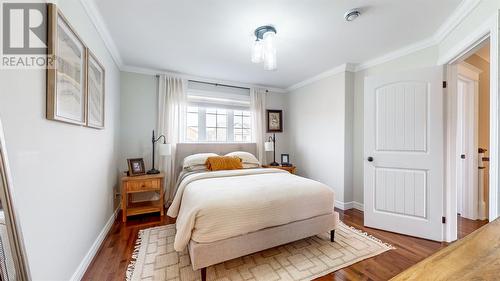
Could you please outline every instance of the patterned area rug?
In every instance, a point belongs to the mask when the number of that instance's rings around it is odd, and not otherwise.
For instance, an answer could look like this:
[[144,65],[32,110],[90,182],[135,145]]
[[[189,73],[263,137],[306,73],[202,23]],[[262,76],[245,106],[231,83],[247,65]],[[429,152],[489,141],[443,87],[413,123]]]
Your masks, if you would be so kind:
[[[207,269],[207,280],[233,281],[240,280],[271,281],[280,280],[287,281],[310,280],[322,276],[360,261],[377,255],[394,248],[390,245],[383,242],[359,230],[341,223],[335,233],[335,242],[331,242],[327,233],[287,244],[212,266]],[[175,232],[175,225],[166,225],[143,230],[139,233],[139,237],[133,257],[135,261],[130,264],[127,273],[127,281],[159,281],[168,280],[193,281],[201,279],[200,271],[193,271],[187,251],[176,253],[173,247]]]

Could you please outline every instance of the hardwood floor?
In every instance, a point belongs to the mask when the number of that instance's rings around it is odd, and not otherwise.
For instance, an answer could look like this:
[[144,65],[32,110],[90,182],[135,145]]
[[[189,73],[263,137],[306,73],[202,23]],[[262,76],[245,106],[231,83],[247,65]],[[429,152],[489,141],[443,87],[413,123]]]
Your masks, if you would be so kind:
[[[345,223],[367,232],[372,235],[396,247],[398,249],[389,251],[375,257],[362,261],[333,273],[317,279],[323,281],[330,280],[387,280],[414,264],[447,245],[446,244],[363,227],[363,212],[352,209],[345,211],[336,210],[340,213],[341,220]],[[122,223],[120,219],[116,220],[96,256],[90,265],[82,280],[107,281],[124,280],[127,267],[130,262],[136,239],[139,230],[161,225],[175,223],[175,220],[165,216],[161,219],[158,215],[153,214],[134,217],[130,217],[126,223]],[[486,223],[485,221],[472,221],[459,217],[459,238],[463,237]]]

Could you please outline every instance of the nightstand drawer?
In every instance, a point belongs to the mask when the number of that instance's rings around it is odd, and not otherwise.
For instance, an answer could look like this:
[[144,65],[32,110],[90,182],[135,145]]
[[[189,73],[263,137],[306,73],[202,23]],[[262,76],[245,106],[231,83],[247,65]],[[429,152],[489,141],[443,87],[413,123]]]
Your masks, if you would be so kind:
[[126,184],[126,191],[130,193],[157,190],[161,189],[160,188],[160,180],[158,179],[153,179],[151,180],[132,181],[128,181]]

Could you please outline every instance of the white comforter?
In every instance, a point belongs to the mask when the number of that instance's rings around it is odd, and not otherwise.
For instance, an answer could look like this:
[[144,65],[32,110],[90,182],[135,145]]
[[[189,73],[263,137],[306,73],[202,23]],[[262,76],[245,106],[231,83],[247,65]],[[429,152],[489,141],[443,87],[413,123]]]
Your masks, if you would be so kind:
[[172,204],[166,213],[171,217],[177,217],[176,225],[177,231],[175,238],[174,247],[176,251],[183,251],[191,239],[200,243],[209,243],[249,233],[269,227],[281,225],[333,212],[334,198],[333,191],[327,186],[318,182],[291,174],[285,171],[277,169],[243,169],[239,170],[208,172],[198,173],[186,176],[179,185]]

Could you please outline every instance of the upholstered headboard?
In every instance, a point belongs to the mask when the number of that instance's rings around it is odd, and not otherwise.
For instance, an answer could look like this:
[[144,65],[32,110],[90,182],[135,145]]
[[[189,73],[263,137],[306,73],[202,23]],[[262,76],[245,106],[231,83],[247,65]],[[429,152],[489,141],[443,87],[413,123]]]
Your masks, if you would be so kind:
[[190,155],[198,153],[206,153],[210,152],[215,153],[220,155],[224,155],[231,152],[238,151],[243,151],[251,153],[255,156],[257,151],[255,143],[181,143],[176,145],[176,152],[174,166],[175,164],[175,179],[181,171],[184,158]]

